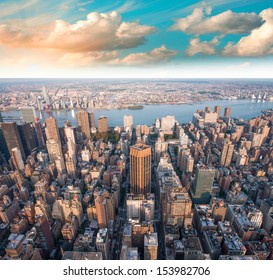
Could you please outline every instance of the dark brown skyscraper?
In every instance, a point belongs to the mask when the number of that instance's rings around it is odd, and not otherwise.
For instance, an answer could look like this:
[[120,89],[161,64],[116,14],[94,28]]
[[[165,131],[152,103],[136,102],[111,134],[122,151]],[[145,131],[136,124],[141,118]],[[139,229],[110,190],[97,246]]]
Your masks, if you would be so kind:
[[19,133],[21,138],[25,153],[27,156],[31,154],[32,150],[34,150],[37,146],[36,140],[35,137],[35,132],[34,128],[29,124],[31,123],[26,123],[24,124],[18,125],[18,127]]
[[35,227],[39,236],[40,244],[45,253],[47,253],[51,251],[55,246],[51,230],[48,222],[45,216],[43,215],[38,215],[40,216],[36,216],[36,220]]
[[45,145],[44,134],[43,136],[42,126],[39,119],[37,118],[36,117],[34,126],[35,130],[38,144],[39,147],[44,147]]
[[151,192],[151,147],[143,144],[138,144],[136,145],[131,147],[130,150],[130,182],[131,192],[137,194],[146,194]]
[[14,121],[13,123],[1,123],[1,127],[3,132],[10,155],[12,154],[12,149],[17,147],[20,151],[22,156],[22,159],[25,160],[26,158],[24,150],[22,143],[17,125]]
[[91,127],[92,128],[96,128],[95,120],[95,116],[93,112],[90,112],[89,115],[89,119]]
[[218,105],[214,107],[214,112],[218,113],[217,114],[217,118],[221,117],[220,116],[220,113],[221,107]]
[[226,107],[224,111],[224,117],[228,117],[229,118],[231,114],[231,108],[230,107]]
[[77,121],[79,129],[82,133],[84,137],[84,139],[90,139],[91,135],[89,119],[89,115],[87,111],[82,110],[78,112],[76,116],[77,116]]

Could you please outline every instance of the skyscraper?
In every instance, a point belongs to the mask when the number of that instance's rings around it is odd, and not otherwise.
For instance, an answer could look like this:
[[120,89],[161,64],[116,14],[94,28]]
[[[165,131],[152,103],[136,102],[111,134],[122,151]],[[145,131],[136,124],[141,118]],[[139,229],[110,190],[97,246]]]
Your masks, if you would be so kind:
[[95,120],[95,116],[94,112],[90,112],[89,115],[89,121],[91,126],[91,130],[96,128]]
[[161,157],[167,152],[168,148],[168,143],[166,141],[162,140],[163,139],[159,137],[155,143],[155,155],[154,153],[155,157],[154,160],[158,163],[160,161],[160,157]]
[[175,117],[173,116],[166,116],[161,119],[161,127],[163,132],[167,134],[171,134],[173,131],[175,124]]
[[89,121],[89,117],[88,112],[84,111],[85,110],[81,110],[76,114],[77,120],[77,121],[80,132],[82,132],[84,139],[90,139],[91,135],[90,125]]
[[22,156],[22,159],[25,160],[26,158],[24,150],[22,143],[17,125],[14,121],[13,123],[1,123],[1,126],[7,146],[9,150],[10,156],[12,153],[12,149],[17,147],[20,151]]
[[124,123],[124,129],[126,132],[126,129],[132,130],[133,124],[133,119],[132,115],[124,115],[123,121]]
[[98,131],[99,133],[103,133],[108,132],[108,118],[103,116],[101,116],[98,120]]
[[48,117],[45,122],[46,128],[45,127],[46,136],[47,140],[50,140],[61,141],[58,127],[57,120],[53,117]]
[[52,117],[48,118],[45,122],[46,124],[46,128],[45,128],[47,140],[46,143],[50,161],[54,162],[59,173],[64,173],[65,171],[65,166],[60,136],[58,127],[56,119]]
[[1,127],[1,122],[0,124],[0,144],[1,142],[0,149],[0,153],[3,153],[6,159],[9,159],[10,156],[8,147],[7,146],[6,141],[4,136],[3,131]]
[[21,153],[19,149],[17,148],[19,147],[16,147],[12,149],[12,154],[11,154],[13,162],[15,166],[15,168],[21,171],[25,170],[24,169],[24,162],[23,162]]
[[3,121],[2,115],[0,110],[0,122],[4,122]]
[[224,117],[228,117],[229,118],[231,114],[231,108],[230,107],[226,107],[224,111]]
[[76,144],[75,135],[75,127],[70,124],[71,123],[67,121],[64,125],[64,134],[67,142],[71,141],[72,143]]
[[21,140],[22,140],[22,142],[26,156],[30,155],[33,150],[37,147],[35,131],[33,127],[32,127],[30,123],[24,123],[26,124],[22,124],[18,125],[18,128]]
[[157,260],[158,248],[158,240],[157,233],[153,233],[149,232],[144,235],[144,260]]
[[234,147],[234,146],[231,141],[226,141],[223,146],[220,160],[220,164],[223,166],[229,166],[232,160],[233,153]]
[[212,190],[215,173],[215,169],[213,167],[199,166],[198,166],[196,171],[196,175],[195,180],[192,187],[192,193],[193,203],[196,204],[207,204],[210,202],[211,192]]
[[27,123],[33,123],[35,121],[36,117],[35,108],[33,107],[24,107],[20,109],[21,113],[22,116],[24,121]]
[[36,118],[35,120],[34,127],[36,134],[38,145],[40,147],[44,147],[45,145],[45,141],[42,129],[42,126],[39,119],[40,118]]
[[214,112],[217,113],[217,118],[221,117],[220,116],[220,113],[221,107],[218,105],[214,107]]
[[131,147],[130,150],[130,181],[131,193],[140,194],[146,194],[151,192],[151,147],[147,145],[141,144],[135,144],[137,145]]
[[65,165],[64,160],[61,143],[60,141],[56,141],[52,139],[51,140],[47,140],[47,142],[46,143],[49,156],[51,162],[54,162],[59,173],[64,173],[65,171]]
[[45,253],[49,253],[55,246],[53,236],[48,222],[45,216],[41,215],[37,216],[36,217],[35,229],[37,230],[37,232],[40,242],[40,244]]

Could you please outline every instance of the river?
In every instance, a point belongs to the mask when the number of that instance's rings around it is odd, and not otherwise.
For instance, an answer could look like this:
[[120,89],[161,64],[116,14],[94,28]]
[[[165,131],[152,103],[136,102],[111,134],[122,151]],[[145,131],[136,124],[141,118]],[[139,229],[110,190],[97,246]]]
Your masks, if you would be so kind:
[[[120,110],[116,109],[108,110],[94,110],[96,121],[101,115],[108,117],[109,126],[123,126],[123,116],[129,114],[133,116],[134,125],[139,124],[145,124],[149,125],[153,124],[156,118],[162,118],[163,116],[172,115],[181,123],[191,122],[193,113],[198,109],[203,109],[207,106],[209,106],[213,109],[217,105],[221,105],[221,113],[222,115],[225,107],[231,107],[231,117],[240,118],[246,120],[250,119],[261,114],[261,110],[273,109],[273,101],[258,102],[249,100],[222,100],[220,101],[209,101],[192,104],[172,105],[145,105],[143,109],[137,110],[122,109]],[[68,120],[74,125],[76,125],[76,110],[70,111],[54,111],[50,114],[57,118],[59,127],[62,127],[65,121]],[[20,118],[20,111],[6,111],[8,112],[1,112],[5,122],[17,120],[13,118]],[[47,112],[37,112],[37,116],[43,121],[48,117]]]

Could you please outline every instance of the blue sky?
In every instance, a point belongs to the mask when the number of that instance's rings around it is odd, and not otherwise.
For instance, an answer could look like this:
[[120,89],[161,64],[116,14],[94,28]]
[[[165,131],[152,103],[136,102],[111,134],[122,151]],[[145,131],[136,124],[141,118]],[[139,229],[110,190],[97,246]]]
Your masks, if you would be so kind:
[[273,16],[272,1],[250,0],[235,1],[213,0],[204,1],[174,0],[169,1],[163,0],[83,0],[79,1],[73,0],[62,1],[50,0],[1,0],[0,5],[0,77],[106,77],[197,78],[217,78],[242,77],[273,78]]

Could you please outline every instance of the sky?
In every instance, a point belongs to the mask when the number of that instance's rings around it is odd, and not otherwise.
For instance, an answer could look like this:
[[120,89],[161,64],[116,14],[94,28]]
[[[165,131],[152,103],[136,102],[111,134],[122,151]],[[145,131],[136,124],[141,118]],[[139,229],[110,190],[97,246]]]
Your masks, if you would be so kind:
[[69,0],[64,1],[54,0],[0,0],[0,78],[273,78],[273,1],[263,0],[209,0],[205,1],[181,0]]

